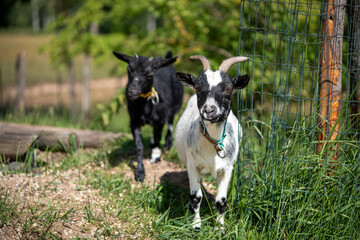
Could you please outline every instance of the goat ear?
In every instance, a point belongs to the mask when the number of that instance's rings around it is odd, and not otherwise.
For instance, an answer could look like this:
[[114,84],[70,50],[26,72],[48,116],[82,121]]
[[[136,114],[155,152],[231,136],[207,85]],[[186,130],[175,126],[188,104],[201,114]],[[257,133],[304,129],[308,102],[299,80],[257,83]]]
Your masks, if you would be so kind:
[[193,88],[194,88],[195,82],[196,77],[195,77],[192,75],[187,73],[177,72],[176,75],[177,79],[185,86],[187,86]]
[[177,57],[173,57],[175,58],[168,58],[162,59],[158,61],[154,62],[153,67],[155,70],[160,68],[163,67],[167,66],[175,62],[176,62]]
[[234,89],[240,89],[245,88],[248,84],[250,80],[249,76],[247,75],[239,75],[235,77],[232,80],[234,87]]
[[113,51],[113,54],[119,59],[125,62],[129,63],[131,60],[133,58],[125,54],[120,53],[115,51]]

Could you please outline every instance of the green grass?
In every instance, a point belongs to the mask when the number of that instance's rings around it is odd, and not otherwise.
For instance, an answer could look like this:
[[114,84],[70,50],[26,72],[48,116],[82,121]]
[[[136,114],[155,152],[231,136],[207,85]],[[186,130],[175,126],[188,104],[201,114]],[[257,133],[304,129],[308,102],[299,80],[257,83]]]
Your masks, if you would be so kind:
[[[241,153],[241,158],[237,164],[230,192],[230,203],[226,218],[226,234],[222,235],[214,230],[216,215],[213,203],[208,204],[205,199],[202,204],[201,213],[203,222],[201,232],[194,232],[191,228],[192,215],[188,209],[188,192],[168,182],[157,185],[149,185],[135,186],[120,174],[110,172],[115,165],[112,161],[122,155],[122,162],[128,164],[128,158],[134,154],[131,138],[118,140],[114,145],[89,153],[68,152],[60,162],[46,163],[39,161],[43,171],[56,176],[70,169],[77,169],[80,173],[77,182],[79,190],[85,186],[98,190],[107,201],[101,207],[102,213],[94,211],[94,202],[89,202],[83,209],[62,209],[51,202],[45,208],[34,205],[26,205],[19,196],[12,198],[2,189],[0,207],[1,226],[14,224],[15,220],[27,216],[21,227],[23,236],[41,238],[55,238],[55,233],[51,231],[53,225],[70,221],[71,217],[79,211],[83,211],[90,226],[98,228],[97,236],[115,238],[124,234],[122,229],[112,226],[108,219],[116,219],[127,224],[127,234],[132,235],[140,234],[141,238],[164,239],[327,239],[359,239],[359,213],[360,203],[358,199],[359,167],[356,161],[358,150],[355,139],[346,141],[341,145],[340,164],[335,168],[329,167],[329,159],[322,159],[317,155],[308,150],[313,149],[314,141],[306,130],[295,131],[297,126],[287,131],[282,128],[268,128],[262,132],[265,139],[275,133],[275,137],[261,150],[260,141],[253,136],[252,140],[245,141],[244,144],[253,144],[251,149]],[[176,150],[172,150],[164,157],[177,161]],[[150,140],[151,130],[144,132],[145,146]],[[16,174],[23,172],[32,173],[31,166],[22,170],[17,170]],[[83,169],[88,164],[102,167]],[[127,197],[120,199],[119,193]],[[19,209],[25,204],[25,211]],[[44,189],[55,184],[49,183]]]
[[[61,173],[74,169],[79,172],[76,182],[79,189],[86,188],[97,189],[107,201],[99,206],[91,200],[84,207],[71,209],[59,206],[50,201],[45,208],[33,203],[29,204],[22,201],[20,192],[14,197],[10,197],[6,189],[1,189],[0,212],[0,226],[12,226],[20,223],[16,219],[24,219],[19,226],[25,238],[56,238],[52,227],[59,223],[66,224],[80,211],[88,223],[87,228],[94,227],[98,230],[93,237],[106,238],[116,238],[124,235],[155,239],[359,239],[360,225],[359,177],[358,142],[351,133],[351,129],[342,128],[339,137],[339,154],[337,168],[332,168],[332,150],[327,157],[321,158],[315,151],[316,139],[308,117],[290,119],[287,128],[283,123],[275,121],[276,117],[264,116],[260,121],[244,121],[245,134],[239,160],[235,168],[229,192],[229,206],[225,220],[226,224],[226,234],[222,235],[214,230],[216,215],[215,205],[204,200],[201,209],[203,223],[201,232],[194,232],[191,228],[192,215],[188,209],[188,192],[168,182],[164,182],[159,185],[136,185],[112,169],[129,165],[129,159],[134,156],[133,143],[131,137],[117,140],[113,145],[88,153],[68,151],[60,161],[46,162],[39,159],[38,163],[45,174],[51,174],[59,178]],[[100,120],[85,125],[81,120],[69,122],[67,112],[57,111],[50,112],[38,109],[21,116],[8,115],[2,120],[70,127],[101,129]],[[129,119],[125,108],[121,108],[119,113],[113,117],[106,130],[129,132]],[[33,169],[31,160],[27,159],[23,168],[9,171],[3,168],[4,174],[39,174],[37,169]],[[152,133],[151,127],[147,126],[143,128],[144,145],[148,147]],[[177,161],[177,150],[173,148],[164,156],[166,160]],[[112,225],[110,219],[126,223],[126,231]],[[43,187],[45,192],[48,188],[56,187],[56,180]],[[88,169],[83,166],[96,166]],[[127,197],[119,198],[120,194]],[[330,150],[333,143],[329,143]]]
[[[1,191],[2,196],[0,200],[0,227],[7,226],[16,226],[21,229],[21,236],[27,238],[51,238],[56,239],[58,235],[51,229],[57,224],[70,224],[72,218],[82,210],[89,227],[97,227],[98,231],[94,237],[103,237],[116,238],[124,235],[124,230],[112,226],[108,219],[114,218],[127,224],[126,235],[138,235],[142,238],[159,239],[219,239],[240,236],[248,237],[257,235],[252,231],[247,234],[243,228],[239,229],[235,228],[224,236],[214,230],[215,211],[206,204],[202,205],[203,229],[199,232],[194,232],[191,227],[192,214],[188,211],[188,193],[169,182],[165,182],[160,185],[149,185],[135,186],[127,179],[115,173],[110,173],[111,168],[107,152],[104,148],[91,155],[75,153],[69,154],[59,163],[55,165],[50,164],[46,167],[47,173],[57,176],[62,172],[72,169],[78,169],[83,174],[76,181],[80,190],[84,185],[99,190],[101,196],[106,199],[106,203],[101,205],[102,212],[94,211],[95,202],[90,201],[82,208],[60,206],[49,200],[45,207],[40,203],[25,203],[21,198],[21,190],[14,198],[10,198],[6,191]],[[56,177],[53,181],[42,187],[43,191],[47,189],[56,188],[56,182],[62,180]],[[94,163],[98,165],[105,164],[103,168],[88,168],[81,170],[84,165]],[[232,220],[234,224],[238,226],[239,222]],[[120,194],[126,197],[119,198]],[[21,174],[20,171],[14,174]],[[21,222],[16,219],[23,219]]]
[[[335,143],[328,143],[328,155],[315,153],[316,142],[315,128],[313,129],[309,126],[307,117],[293,121],[292,127],[286,128],[273,117],[268,122],[268,127],[260,126],[259,122],[248,122],[241,154],[241,160],[237,163],[235,180],[232,187],[232,195],[236,202],[235,206],[240,208],[248,218],[249,223],[257,228],[263,239],[299,239],[358,239],[360,226],[359,212],[358,188],[359,180],[358,140],[353,138],[352,129],[342,129],[336,141],[338,145],[338,157],[336,161],[333,160]],[[262,119],[267,122],[266,117]]]

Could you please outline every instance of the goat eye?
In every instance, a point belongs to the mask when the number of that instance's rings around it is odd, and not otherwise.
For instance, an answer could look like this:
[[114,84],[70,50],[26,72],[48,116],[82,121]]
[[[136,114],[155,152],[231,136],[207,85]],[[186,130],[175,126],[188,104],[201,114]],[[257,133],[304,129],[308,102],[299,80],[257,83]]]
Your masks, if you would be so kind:
[[232,92],[231,88],[227,87],[226,89],[225,87],[225,91],[228,93],[232,93]]
[[195,92],[201,91],[200,90],[200,88],[199,87],[195,87]]

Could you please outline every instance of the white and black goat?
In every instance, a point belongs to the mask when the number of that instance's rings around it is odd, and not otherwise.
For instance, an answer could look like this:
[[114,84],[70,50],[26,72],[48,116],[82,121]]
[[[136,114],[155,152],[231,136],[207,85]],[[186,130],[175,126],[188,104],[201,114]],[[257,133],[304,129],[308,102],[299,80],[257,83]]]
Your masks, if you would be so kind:
[[239,140],[242,136],[242,129],[231,109],[232,103],[232,96],[235,91],[246,87],[249,81],[249,75],[238,76],[231,78],[227,72],[232,65],[239,62],[247,61],[248,57],[235,57],[224,60],[220,66],[218,71],[212,71],[208,60],[203,56],[197,55],[189,58],[199,60],[203,63],[204,71],[197,77],[187,73],[177,72],[177,77],[184,85],[195,89],[196,93],[190,99],[185,110],[180,119],[176,127],[175,140],[180,160],[186,165],[189,178],[190,188],[190,209],[195,213],[193,224],[193,229],[200,229],[201,225],[200,210],[200,205],[202,200],[201,181],[201,176],[210,174],[217,179],[218,185],[218,191],[216,197],[216,206],[218,213],[217,222],[221,223],[221,229],[223,229],[224,221],[224,213],[226,208],[228,188],[233,169],[233,166],[237,158],[239,147]]
[[160,143],[162,130],[166,122],[168,125],[168,129],[165,140],[165,148],[170,149],[172,145],[172,134],[174,115],[181,109],[183,94],[183,86],[176,78],[176,72],[171,64],[175,62],[177,57],[173,58],[171,52],[167,53],[165,59],[161,57],[151,58],[136,55],[133,57],[113,51],[113,54],[119,59],[128,63],[127,69],[128,75],[128,83],[126,87],[126,95],[128,110],[130,117],[130,123],[136,150],[137,167],[135,171],[135,179],[138,181],[143,181],[145,177],[145,171],[143,163],[143,156],[144,148],[142,138],[141,125],[150,124],[153,128],[153,138],[151,141],[152,152],[150,162],[153,163],[160,161],[161,154]]

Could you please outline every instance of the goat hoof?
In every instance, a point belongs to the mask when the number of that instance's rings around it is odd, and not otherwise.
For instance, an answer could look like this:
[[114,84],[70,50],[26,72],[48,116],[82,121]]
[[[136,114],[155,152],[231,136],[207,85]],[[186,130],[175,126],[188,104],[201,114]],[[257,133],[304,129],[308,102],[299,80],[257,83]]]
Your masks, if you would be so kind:
[[215,231],[218,232],[220,231],[222,236],[224,236],[226,232],[225,233],[225,229],[224,226],[220,226],[222,227],[215,227]]
[[161,159],[162,158],[158,157],[154,159],[150,159],[149,162],[152,164],[156,163],[161,161]]
[[136,169],[135,174],[135,180],[139,182],[143,182],[145,177],[145,172],[142,170],[140,170]]
[[170,150],[170,148],[171,148],[173,144],[172,145],[172,141],[166,141],[165,144],[165,148],[166,150]]
[[162,150],[158,147],[156,147],[152,149],[151,157],[150,158],[150,162],[151,164],[159,162],[162,154],[161,151]]
[[198,231],[202,230],[201,229],[201,225],[195,224],[197,225],[194,225],[192,226],[193,230]]

